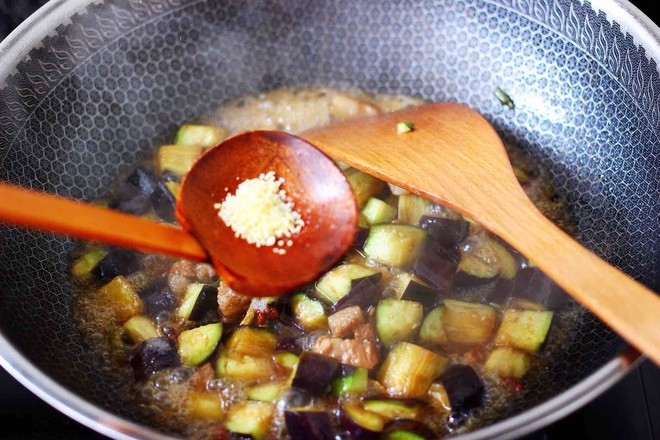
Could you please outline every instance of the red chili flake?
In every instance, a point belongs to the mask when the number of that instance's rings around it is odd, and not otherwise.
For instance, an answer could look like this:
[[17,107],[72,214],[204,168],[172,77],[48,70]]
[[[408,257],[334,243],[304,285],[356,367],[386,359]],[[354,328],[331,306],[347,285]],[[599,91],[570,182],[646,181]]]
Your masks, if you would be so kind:
[[279,311],[275,307],[268,305],[270,306],[267,306],[269,317],[272,319],[277,319],[279,316]]
[[257,323],[259,326],[264,325],[266,322],[268,317],[265,311],[258,310],[256,311]]
[[524,388],[518,381],[513,378],[504,378],[503,381],[505,382],[515,390],[513,391],[519,392],[523,390]]

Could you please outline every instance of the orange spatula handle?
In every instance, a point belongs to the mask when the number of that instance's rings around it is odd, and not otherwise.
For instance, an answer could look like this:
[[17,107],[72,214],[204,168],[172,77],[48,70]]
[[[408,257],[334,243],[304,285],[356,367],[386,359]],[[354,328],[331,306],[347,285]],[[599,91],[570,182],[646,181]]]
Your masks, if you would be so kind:
[[85,203],[20,188],[4,183],[0,183],[0,221],[31,228],[72,236],[83,239],[101,242],[122,247],[135,248],[200,261],[207,260],[207,254],[194,237],[180,228]]

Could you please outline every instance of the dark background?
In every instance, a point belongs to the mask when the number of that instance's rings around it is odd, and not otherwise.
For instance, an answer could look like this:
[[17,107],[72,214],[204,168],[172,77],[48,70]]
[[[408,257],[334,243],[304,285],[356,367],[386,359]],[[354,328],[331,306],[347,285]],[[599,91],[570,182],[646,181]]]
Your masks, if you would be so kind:
[[[526,440],[600,439],[660,440],[660,369],[647,361],[639,367],[630,372],[627,376],[610,390],[589,405],[545,429],[527,437]],[[0,439],[106,439],[56,411],[31,393],[0,368]],[[0,0],[0,41],[36,9],[46,3],[46,0]],[[633,0],[634,4],[656,22],[660,24],[660,15],[657,0]]]

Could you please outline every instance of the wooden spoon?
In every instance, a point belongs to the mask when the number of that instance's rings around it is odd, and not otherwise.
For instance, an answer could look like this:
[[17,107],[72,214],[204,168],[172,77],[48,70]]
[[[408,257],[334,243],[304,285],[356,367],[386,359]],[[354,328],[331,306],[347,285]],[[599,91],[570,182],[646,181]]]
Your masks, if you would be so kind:
[[[354,240],[358,213],[356,201],[348,181],[335,163],[316,148],[294,136],[279,132],[250,132],[227,140],[218,148],[211,149],[199,158],[182,183],[177,204],[177,219],[193,235],[178,227],[79,202],[0,183],[0,220],[16,224],[124,247],[157,252],[199,261],[211,260],[216,270],[225,282],[238,292],[254,296],[268,296],[282,294],[305,285],[333,266],[346,252]],[[273,252],[274,247],[257,247],[238,237],[219,217],[215,204],[223,201],[228,193],[233,193],[242,181],[255,178],[270,171],[285,180],[281,188],[286,191],[305,224],[301,231],[290,238],[285,238],[278,248],[286,251],[284,255]]]
[[[358,213],[355,197],[347,180],[336,164],[316,148],[296,136],[274,131],[256,131],[242,134],[229,139],[201,156],[183,180],[177,202],[177,219],[198,238],[223,280],[236,291],[255,296],[270,296],[289,292],[310,282],[329,269],[342,257],[354,240]],[[234,194],[238,185],[244,180],[256,178],[271,171],[284,180],[281,189],[285,190],[305,224],[301,231],[290,238],[292,244],[287,246],[288,238],[284,238],[281,245],[274,247],[258,247],[237,236],[218,216],[218,210],[213,206],[223,201],[228,193]],[[287,254],[276,254],[273,249],[283,249]]]

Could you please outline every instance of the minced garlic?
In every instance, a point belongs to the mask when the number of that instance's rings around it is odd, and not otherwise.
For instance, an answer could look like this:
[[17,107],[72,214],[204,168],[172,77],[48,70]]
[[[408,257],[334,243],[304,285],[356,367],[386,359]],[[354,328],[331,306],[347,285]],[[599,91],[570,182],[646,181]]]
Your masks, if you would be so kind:
[[285,244],[290,247],[293,243],[291,239],[284,241],[283,237],[288,238],[299,232],[305,224],[301,217],[299,212],[295,211],[293,203],[281,187],[284,182],[283,178],[276,179],[275,173],[271,171],[253,179],[248,179],[239,184],[234,195],[228,194],[222,203],[217,203],[213,206],[219,210],[218,215],[234,232],[236,237],[242,238],[258,247],[279,245],[272,252],[283,256],[287,251],[281,247]]

